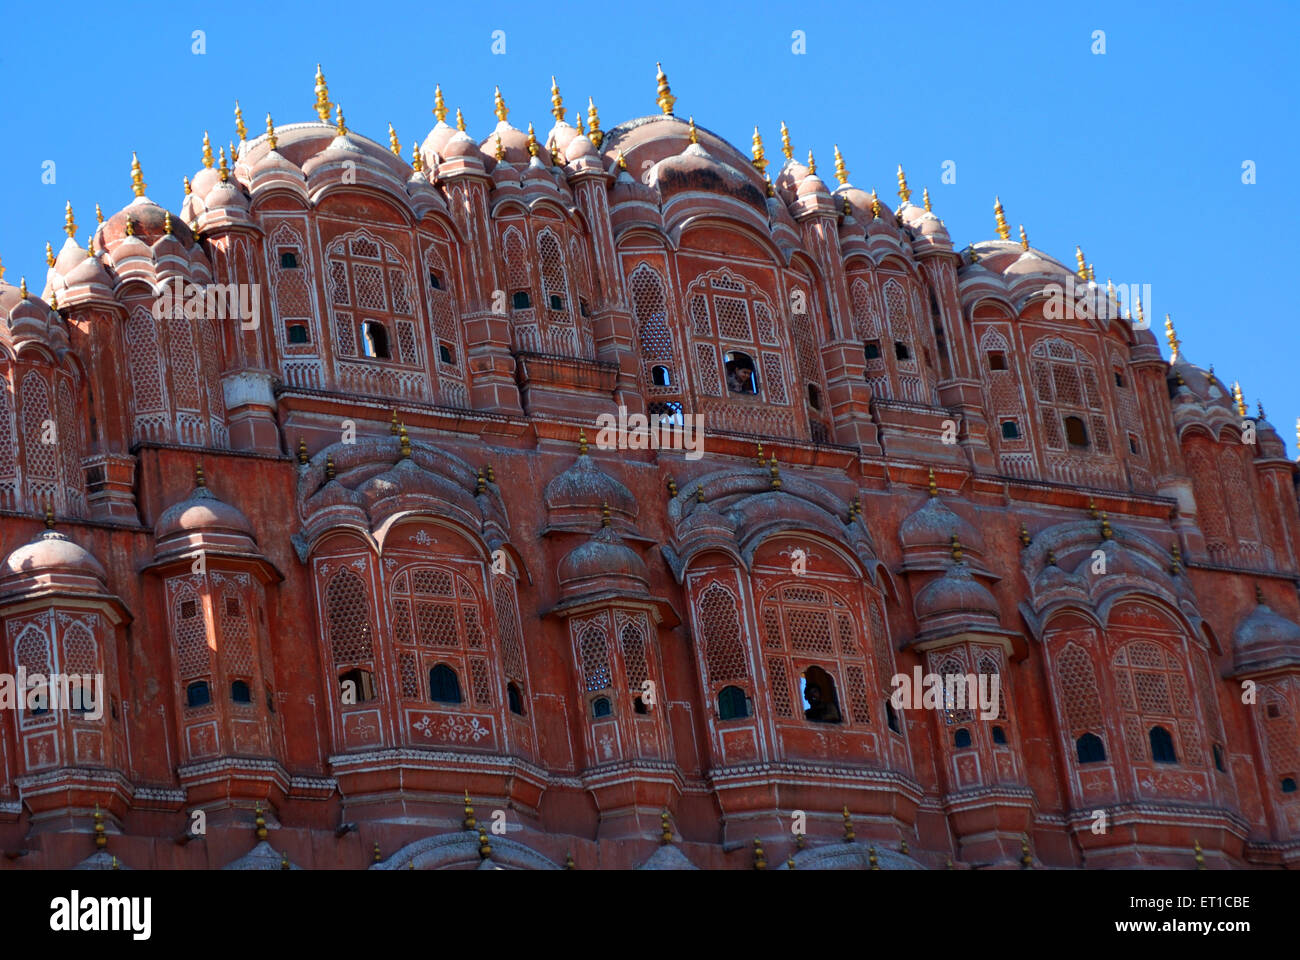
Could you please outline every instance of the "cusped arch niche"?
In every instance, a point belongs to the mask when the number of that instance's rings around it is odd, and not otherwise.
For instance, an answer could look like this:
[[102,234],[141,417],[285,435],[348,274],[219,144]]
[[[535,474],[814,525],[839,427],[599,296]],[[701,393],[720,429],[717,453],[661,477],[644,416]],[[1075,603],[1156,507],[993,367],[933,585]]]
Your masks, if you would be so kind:
[[502,869],[507,870],[560,870],[560,866],[522,843],[501,835],[487,835],[490,852],[485,858],[481,847],[482,837],[471,831],[466,830],[416,841],[401,848],[388,858],[371,866],[371,870],[403,870],[407,869],[444,870]]

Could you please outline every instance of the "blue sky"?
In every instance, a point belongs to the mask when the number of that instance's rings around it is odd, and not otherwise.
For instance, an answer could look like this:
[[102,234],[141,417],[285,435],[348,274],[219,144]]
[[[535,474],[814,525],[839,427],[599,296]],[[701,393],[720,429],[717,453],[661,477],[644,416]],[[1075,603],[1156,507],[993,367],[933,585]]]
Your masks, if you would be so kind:
[[[769,157],[779,160],[779,122],[788,122],[798,158],[812,148],[829,177],[833,142],[841,146],[854,184],[893,200],[896,164],[902,163],[917,194],[926,185],[956,244],[994,237],[993,196],[999,193],[1013,230],[1023,221],[1032,244],[1071,264],[1077,242],[1103,279],[1151,284],[1156,330],[1170,311],[1187,355],[1228,381],[1240,379],[1252,410],[1257,399],[1294,452],[1300,381],[1295,374],[1295,309],[1286,298],[1295,264],[1297,117],[1299,4],[1123,3],[738,4],[657,2],[480,4],[465,7],[376,4],[256,4],[251,20],[232,7],[187,3],[84,4],[6,13],[0,67],[8,134],[0,159],[0,252],[10,281],[42,286],[45,242],[61,243],[64,202],[72,200],[83,243],[97,201],[108,216],[130,201],[130,151],[139,152],[151,198],[176,211],[182,196],[181,177],[198,169],[204,128],[218,145],[233,139],[233,101],[240,99],[249,131],[261,131],[268,109],[279,124],[312,119],[313,75],[318,59],[350,127],[383,143],[391,120],[405,148],[429,131],[434,83],[480,137],[492,126],[492,87],[500,83],[516,127],[549,125],[549,78],[555,73],[570,114],[594,95],[604,128],[655,111],[655,61],[662,61],[678,101],[675,109],[747,150],[753,124],[761,126]],[[956,161],[957,184],[939,182],[945,160]],[[1254,161],[1257,183],[1242,184],[1242,163]],[[495,30],[505,31],[505,55],[491,53]],[[56,161],[54,185],[41,183],[46,160]],[[194,30],[204,30],[205,54],[192,53]],[[1095,30],[1105,31],[1105,55],[1093,54]],[[803,31],[806,53],[792,52],[796,31]]]

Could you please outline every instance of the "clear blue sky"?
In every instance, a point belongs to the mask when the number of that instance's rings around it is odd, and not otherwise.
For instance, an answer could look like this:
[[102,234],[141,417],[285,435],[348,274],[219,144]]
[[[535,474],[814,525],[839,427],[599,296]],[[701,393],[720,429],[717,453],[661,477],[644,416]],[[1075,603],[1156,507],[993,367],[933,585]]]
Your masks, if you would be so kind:
[[[260,132],[268,109],[279,124],[312,119],[313,75],[318,59],[351,128],[382,142],[391,120],[405,148],[430,129],[433,85],[441,82],[449,107],[462,107],[472,136],[491,129],[493,85],[500,83],[516,126],[548,124],[550,75],[555,73],[570,113],[594,96],[605,127],[655,111],[655,61],[662,60],[678,102],[675,108],[747,150],[753,124],[760,124],[770,157],[779,159],[779,121],[788,122],[799,158],[811,147],[827,172],[838,141],[856,185],[893,199],[895,165],[902,163],[915,190],[927,186],[957,245],[994,236],[992,198],[999,193],[1013,230],[1023,221],[1032,243],[1070,264],[1080,243],[1100,279],[1151,284],[1157,332],[1170,311],[1188,355],[1229,381],[1240,379],[1252,408],[1258,398],[1293,452],[1300,397],[1292,284],[1300,191],[1296,188],[1299,4],[1029,3],[752,4],[652,2],[439,5],[450,17],[413,4],[253,4],[247,19],[237,7],[186,3],[86,3],[5,13],[0,60],[7,140],[0,152],[0,251],[10,280],[43,286],[45,241],[60,245],[64,202],[72,200],[83,243],[97,201],[109,215],[130,201],[130,151],[138,150],[152,200],[179,209],[183,177],[199,168],[202,132],[211,129],[214,147],[233,138],[232,102],[239,97],[250,132]],[[957,163],[957,184],[939,184],[944,160]],[[192,54],[192,31],[205,30],[206,54]],[[1092,54],[1092,31],[1105,30],[1106,54]],[[506,54],[491,53],[494,30],[506,31]],[[1245,160],[1256,163],[1257,184],[1241,183]],[[56,162],[56,184],[41,183],[45,160]],[[791,52],[795,30],[805,32],[806,53]]]

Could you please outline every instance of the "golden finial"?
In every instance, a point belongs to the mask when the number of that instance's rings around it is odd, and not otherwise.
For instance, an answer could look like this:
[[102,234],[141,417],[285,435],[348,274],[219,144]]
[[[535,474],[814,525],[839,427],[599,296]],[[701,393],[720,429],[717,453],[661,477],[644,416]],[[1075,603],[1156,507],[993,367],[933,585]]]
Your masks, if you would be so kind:
[[224,147],[219,147],[219,164],[218,166],[221,182],[227,182],[229,177],[229,170]]
[[93,816],[94,828],[94,838],[95,846],[99,849],[104,849],[107,844],[106,828],[103,823],[104,817],[101,811],[98,803],[96,803]]
[[661,813],[661,845],[668,845],[672,843],[673,839],[670,823],[669,812],[665,808]]
[[576,867],[571,851],[566,853],[566,858],[564,868],[566,870],[574,870]]
[[1032,543],[1032,539],[1026,525],[1022,522],[1020,526],[1019,539],[1023,547],[1028,547]]
[[322,123],[329,124],[330,104],[328,90],[320,64],[318,62],[315,80],[315,98],[314,109]]
[[499,122],[506,122],[509,110],[506,106],[502,95],[499,86],[496,86],[494,94],[494,112]]
[[1032,858],[1027,834],[1022,834],[1020,847],[1021,851],[1021,865],[1022,869],[1032,869]]
[[775,188],[768,174],[764,171],[765,191],[766,196],[770,198],[776,196]]
[[435,85],[435,103],[433,108],[433,112],[438,123],[444,123],[448,112],[444,100],[440,85]]
[[877,854],[874,845],[871,846],[869,846],[869,856],[868,858],[870,870],[880,870]]
[[661,64],[657,63],[657,102],[663,114],[671,116],[676,99],[672,94],[669,85],[668,79],[662,68]]
[[905,838],[901,840],[900,847],[900,852],[905,856],[910,856],[910,849],[908,844]]
[[327,455],[325,469],[326,481],[333,481],[335,478],[335,465],[332,455]]
[[20,279],[19,291],[20,293],[20,299],[25,300],[29,297],[28,290],[24,275]]
[[564,113],[561,95],[554,75],[552,75],[551,93],[552,113],[556,120],[557,124],[564,122]]
[[197,461],[195,464],[195,484],[198,489],[206,486],[206,482],[204,472],[201,461]]
[[882,207],[875,188],[873,186],[871,208],[874,219],[880,219]]
[[1009,226],[1005,218],[1003,208],[1000,202],[1000,198],[995,195],[995,205],[994,209],[997,234],[1001,240],[1008,240],[1010,235]]
[[268,833],[265,820],[259,803],[255,805],[255,834],[259,841],[267,839]]
[[580,455],[586,455],[588,450],[588,442],[585,434],[585,430],[580,429],[579,444],[579,451]]
[[844,830],[844,842],[851,843],[855,842],[855,833],[853,827],[851,816],[845,804],[842,811]]
[[758,127],[756,124],[751,142],[752,165],[762,173],[765,173],[768,162],[765,156],[761,135]]
[[142,197],[145,193],[146,185],[143,179],[141,166],[138,160],[138,156],[133,152],[131,171],[132,184],[133,192],[136,197]]
[[94,234],[89,234],[87,241],[87,248],[86,248],[88,257],[93,258],[95,254],[93,245],[94,241]]
[[1232,393],[1236,409],[1239,416],[1244,417],[1247,415],[1247,408],[1244,399],[1243,393],[1239,381],[1234,381],[1232,389]]
[[391,412],[389,427],[390,435],[397,436],[399,433],[399,422],[397,410],[394,406]]
[[954,533],[951,537],[951,554],[952,558],[955,563],[960,563],[963,558],[963,552],[958,535]]
[[908,203],[910,200],[911,191],[908,186],[905,174],[900,163],[897,169],[898,191],[898,195],[903,203]]
[[506,157],[506,151],[502,140],[499,134],[496,135],[495,158],[499,164],[504,161]]
[[1057,566],[1057,559],[1054,551],[1050,550],[1047,552],[1046,561],[1047,565],[1052,566]]
[[703,484],[702,483],[697,486],[697,494],[696,496],[697,502],[701,503],[705,502],[705,496]]
[[761,467],[766,465],[766,456],[761,442],[758,442],[756,456],[758,465]]
[[404,424],[399,424],[399,443],[400,455],[402,459],[409,459],[411,455],[411,446],[409,436]]
[[1081,279],[1086,281],[1087,277],[1085,258],[1080,246],[1076,245],[1076,250],[1077,276]]
[[1102,511],[1101,518],[1101,535],[1103,539],[1108,540],[1113,538],[1113,532],[1106,513]]
[[276,136],[272,115],[268,112],[266,119],[266,126],[268,145],[270,150],[276,150],[278,146],[278,140]]
[[775,454],[773,454],[770,460],[770,483],[771,489],[779,490],[782,486],[782,482],[780,478],[779,468]]
[[1265,605],[1265,599],[1263,593],[1262,588],[1257,581],[1254,585],[1254,593],[1257,604],[1261,605]]
[[481,467],[477,470],[476,481],[476,494],[483,494],[486,490],[486,480],[483,468]]
[[1175,329],[1170,314],[1166,313],[1165,326],[1166,338],[1171,351],[1171,364],[1177,361],[1180,340],[1177,338]]
[[102,225],[104,221],[104,216],[101,207],[97,202],[95,206],[96,212],[97,225]]
[[202,158],[204,168],[211,169],[214,165],[215,159],[211,149],[209,133],[205,130],[203,141],[203,153]]
[[809,176],[816,174],[816,165],[813,150],[810,149],[808,155],[808,160],[807,167]]
[[1094,500],[1090,496],[1087,507],[1091,519],[1099,519],[1100,514]]
[[47,529],[54,529],[55,523],[52,502],[47,499],[46,501],[44,513],[44,523]]
[[1172,547],[1171,552],[1171,565],[1170,570],[1172,574],[1178,574],[1182,567],[1181,550],[1179,544],[1175,542]]
[[51,242],[46,242],[45,247],[47,267],[53,267],[55,264],[55,258],[53,254]]
[[926,212],[931,212],[931,203],[930,196],[928,192],[928,188],[923,188],[923,204]]
[[462,822],[462,828],[468,830],[473,830],[477,827],[477,822],[474,816],[474,810],[467,788],[464,795],[464,818]]
[[697,144],[698,142],[697,130],[692,114],[689,118],[689,124],[688,139],[691,144]]
[[767,866],[765,855],[760,839],[756,836],[753,841],[753,865],[755,870],[764,870]]
[[236,99],[234,112],[236,123],[236,132],[238,137],[241,142],[247,140],[247,131],[243,120],[242,113],[238,100]]
[[835,175],[837,182],[841,185],[848,184],[849,173],[840,150],[837,143],[833,145],[834,167]]
[[339,136],[346,136],[348,132],[340,103],[335,105],[336,121],[336,134]]
[[57,291],[51,288],[48,303],[53,310],[58,311],[59,305],[57,294]]
[[796,869],[796,864],[793,854],[786,860],[787,869],[792,870]]
[[783,154],[787,160],[793,160],[793,150],[790,139],[788,127],[783,120],[781,123],[781,132],[782,148]]
[[1206,869],[1205,860],[1202,849],[1198,841],[1194,840],[1194,848],[1195,854],[1194,858],[1197,870],[1202,870]]
[[585,135],[584,124],[582,114],[580,110],[575,110],[575,120],[574,127],[579,135]]
[[[674,477],[670,475],[667,479],[667,487],[671,498],[676,498],[678,495],[678,488]],[[1298,429],[1300,429],[1300,421],[1298,421]]]
[[1257,400],[1257,420],[1266,420],[1265,412],[1262,405],[1262,401]]
[[165,211],[164,222],[164,233],[167,235],[173,235],[173,225],[170,211]]
[[591,97],[589,97],[589,104],[587,118],[589,131],[588,138],[597,149],[599,149],[603,140],[603,133],[600,128],[600,123],[597,109]]
[[128,213],[126,218],[125,233],[128,236],[134,236],[133,220],[132,216]]
[[290,863],[287,855],[287,851],[281,851],[281,870],[290,870]]
[[183,190],[185,196],[189,196],[192,192],[192,188],[190,180],[188,176],[183,176]]
[[805,836],[802,832],[796,835],[796,848],[800,850],[804,849],[806,844],[806,840]]
[[413,140],[412,145],[412,160],[411,160],[413,171],[420,172],[423,170],[423,160],[419,144]]
[[485,828],[480,825],[478,829],[478,852],[481,859],[486,860],[490,858],[492,851]]
[[305,465],[308,461],[308,452],[305,438],[300,436],[298,441],[297,452],[297,458],[299,463]]
[[938,494],[938,488],[936,478],[932,467],[928,471],[928,492],[931,497],[936,497]]
[[4,269],[2,261],[0,261],[0,281],[3,281]]
[[394,156],[401,157],[401,145],[394,128],[391,122],[388,125],[390,149]]
[[1019,230],[1020,244],[1023,250],[1029,250],[1029,243],[1025,229],[1023,224],[1019,224]]
[[64,230],[69,239],[74,238],[76,226],[73,211],[69,200],[65,205],[65,221]]
[[1088,263],[1088,278],[1089,282],[1095,282],[1095,271],[1093,263]]
[[494,467],[490,463],[485,465],[487,479],[489,483],[495,483]]
[[373,862],[381,862],[382,858],[380,845],[377,840],[373,845],[373,854],[372,852]]
[[456,127],[459,132],[466,132],[467,128],[461,109],[458,106],[456,113]]
[[528,133],[527,144],[529,155],[533,157],[537,156],[539,150],[533,125],[531,121],[528,126]]
[[624,155],[620,149],[617,154],[616,158],[616,162],[619,169],[626,171],[627,167],[626,161]]
[[967,252],[971,264],[977,263],[979,259],[979,256],[972,243]]
[[602,502],[601,518],[601,527],[609,527],[611,523],[611,512],[608,501]]

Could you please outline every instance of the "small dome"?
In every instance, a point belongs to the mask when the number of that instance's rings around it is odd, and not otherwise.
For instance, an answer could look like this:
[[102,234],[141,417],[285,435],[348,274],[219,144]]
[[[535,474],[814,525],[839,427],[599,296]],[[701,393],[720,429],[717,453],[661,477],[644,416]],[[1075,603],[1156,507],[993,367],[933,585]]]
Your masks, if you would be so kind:
[[464,132],[457,131],[455,135],[450,138],[441,152],[442,157],[448,160],[458,158],[475,158],[482,161],[484,154],[477,144]]
[[974,579],[969,568],[964,563],[954,563],[943,576],[933,579],[923,587],[916,597],[914,607],[919,621],[954,615],[979,615],[990,616],[996,620],[999,615],[998,603],[988,589]]
[[822,195],[829,196],[829,192],[826,187],[824,182],[815,174],[810,174],[801,181],[797,190],[797,196],[802,198],[807,196]]
[[444,120],[439,120],[429,133],[421,146],[421,151],[427,158],[436,155],[442,155],[444,148],[449,141],[460,132],[455,126],[447,124]]
[[238,509],[219,500],[204,485],[195,488],[188,498],[173,505],[163,512],[155,527],[155,537],[159,542],[172,537],[203,533],[220,533],[241,535],[252,538],[253,532],[250,522]]
[[649,591],[649,576],[644,561],[608,526],[604,526],[591,539],[573,549],[561,561],[558,568],[558,579],[564,598],[611,590],[643,594]]
[[[193,245],[194,241],[188,226],[178,214],[173,214],[146,197],[137,197],[133,202],[112,216],[99,227],[97,234],[97,247],[102,247],[112,252],[115,261],[125,259],[127,255],[137,255],[149,256],[149,248],[167,234],[167,221],[170,216],[171,233],[180,239],[187,247]],[[117,248],[123,244],[131,245],[129,253],[119,253]],[[137,241],[143,245],[143,253],[130,242]],[[131,233],[127,234],[128,218],[130,222]]]
[[938,548],[950,552],[953,534],[957,536],[962,547],[977,555],[984,552],[984,539],[976,527],[946,506],[938,496],[930,496],[920,508],[906,518],[900,526],[899,535],[900,542],[905,552]]
[[746,175],[717,159],[698,143],[689,144],[683,152],[660,161],[652,168],[649,185],[658,188],[664,199],[678,192],[695,191],[733,196],[766,215],[766,197]]
[[589,157],[598,157],[599,155],[591,141],[584,134],[577,134],[561,149],[565,159],[571,164],[580,158]]
[[611,512],[629,519],[637,516],[636,500],[627,487],[601,470],[587,453],[583,453],[572,466],[549,482],[544,493],[544,501],[549,512],[565,516],[580,515],[591,518],[598,517],[604,504],[608,503]]
[[1256,607],[1237,627],[1233,634],[1233,647],[1235,667],[1238,671],[1264,667],[1284,661],[1300,662],[1300,626],[1276,613],[1260,599]]
[[6,559],[0,575],[0,590],[11,592],[19,588],[25,592],[42,585],[102,592],[106,590],[107,576],[104,568],[92,554],[59,531],[48,529],[30,542],[14,550]]

